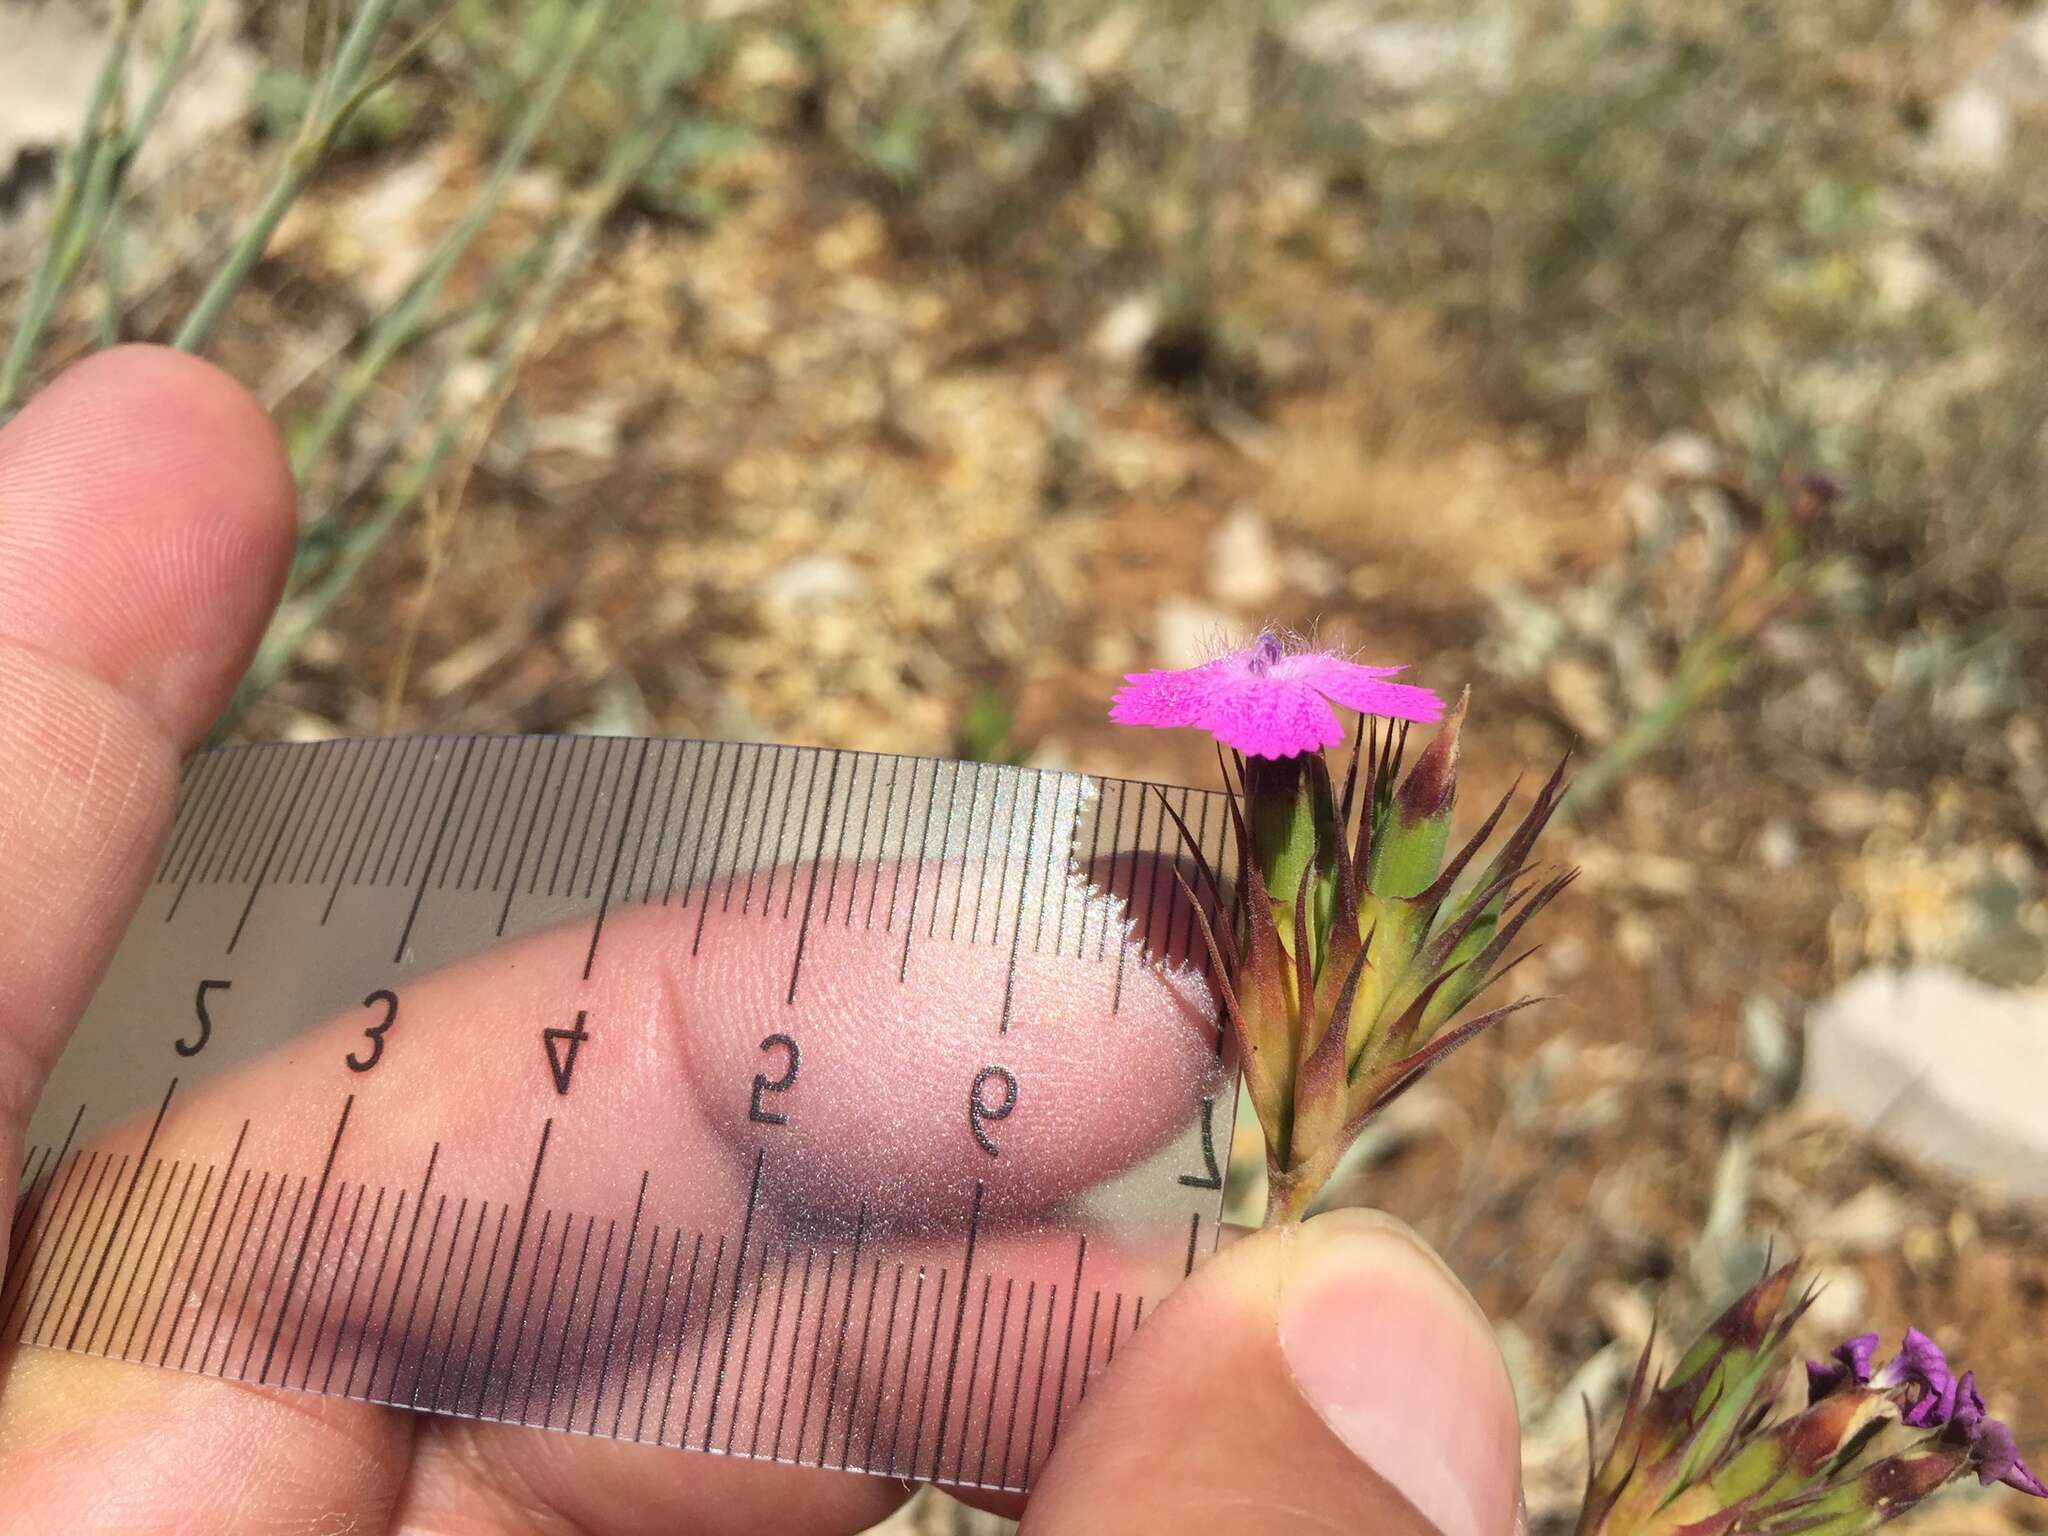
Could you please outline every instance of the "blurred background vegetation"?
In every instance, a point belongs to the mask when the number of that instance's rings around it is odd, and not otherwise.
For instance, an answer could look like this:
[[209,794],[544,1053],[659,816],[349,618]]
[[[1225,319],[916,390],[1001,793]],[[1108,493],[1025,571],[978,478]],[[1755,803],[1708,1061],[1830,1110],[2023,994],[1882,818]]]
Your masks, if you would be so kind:
[[[1578,1397],[1608,1406],[1654,1315],[1684,1328],[1778,1239],[1799,1245],[1830,1280],[1815,1330],[1913,1318],[1996,1366],[2032,1455],[2048,1446],[2048,1215],[2039,1204],[1901,1154],[1798,1100],[1806,1009],[1866,966],[1935,963],[1999,987],[2038,988],[2048,967],[2048,158],[2048,12],[1996,0],[931,0],[449,0],[0,0],[0,198],[0,416],[72,356],[117,339],[203,349],[249,384],[282,424],[304,494],[294,585],[228,727],[255,739],[398,730],[658,731],[952,754],[1207,781],[1197,744],[1111,732],[1101,710],[1122,670],[1195,661],[1218,639],[1275,620],[1476,692],[1467,773],[1476,800],[1568,746],[1588,765],[1560,855],[1586,866],[1532,983],[1563,998],[1415,1093],[1368,1142],[1356,1188],[1422,1228],[1494,1313],[1522,1397],[1535,1528],[1567,1518],[1583,1473]],[[2022,1502],[1957,1500],[1921,1518],[1926,1530],[2014,1530]],[[976,1518],[926,1497],[904,1529],[966,1530]]]

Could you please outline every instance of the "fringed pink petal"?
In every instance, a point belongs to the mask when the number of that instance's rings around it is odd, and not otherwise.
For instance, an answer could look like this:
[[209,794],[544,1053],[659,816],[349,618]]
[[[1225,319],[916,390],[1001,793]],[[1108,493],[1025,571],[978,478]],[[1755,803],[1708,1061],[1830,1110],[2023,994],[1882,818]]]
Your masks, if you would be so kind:
[[1247,648],[1194,668],[1129,674],[1111,704],[1110,719],[1117,724],[1165,728],[1195,727],[1209,731],[1217,740],[1249,756],[1286,759],[1342,742],[1342,727],[1330,705],[1335,704],[1363,713],[1407,721],[1432,722],[1444,716],[1443,700],[1428,689],[1383,681],[1403,668],[1365,666],[1330,653],[1288,653],[1279,637],[1267,630]]
[[1217,697],[1243,675],[1244,668],[1233,656],[1185,670],[1160,670],[1130,674],[1112,700],[1109,719],[1118,724],[1164,728],[1195,727]]
[[1193,723],[1224,744],[1252,757],[1282,760],[1341,742],[1344,731],[1333,709],[1316,690],[1306,684],[1244,674],[1213,693]]
[[1305,682],[1327,692],[1326,680],[1341,674],[1373,679],[1392,677],[1407,669],[1406,665],[1378,666],[1354,662],[1334,652],[1299,651],[1284,654],[1270,664],[1270,673],[1274,675]]
[[1384,682],[1382,678],[1403,669],[1362,666],[1330,654],[1292,656],[1273,669],[1276,675],[1283,673],[1315,689],[1332,702],[1362,714],[1429,724],[1441,720],[1445,711],[1444,701],[1433,691],[1422,687]]

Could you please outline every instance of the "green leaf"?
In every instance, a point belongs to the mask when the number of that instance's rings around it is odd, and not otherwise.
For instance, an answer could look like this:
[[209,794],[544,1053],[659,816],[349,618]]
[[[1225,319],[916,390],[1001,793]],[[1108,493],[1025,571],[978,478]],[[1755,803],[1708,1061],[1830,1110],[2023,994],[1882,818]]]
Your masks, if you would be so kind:
[[1020,764],[1028,754],[1011,740],[1015,724],[1014,713],[1002,696],[992,688],[985,686],[976,691],[967,702],[956,733],[956,755],[967,761],[995,763]]

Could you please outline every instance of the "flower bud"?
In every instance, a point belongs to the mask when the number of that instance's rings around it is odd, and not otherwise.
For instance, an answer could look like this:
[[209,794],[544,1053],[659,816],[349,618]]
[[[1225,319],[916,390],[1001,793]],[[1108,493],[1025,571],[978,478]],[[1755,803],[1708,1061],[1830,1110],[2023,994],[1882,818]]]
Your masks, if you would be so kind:
[[1391,816],[1372,848],[1369,885],[1381,897],[1412,898],[1426,890],[1437,878],[1447,846],[1456,789],[1461,732],[1469,700],[1468,688],[1449,712],[1439,732],[1417,760],[1392,797]]

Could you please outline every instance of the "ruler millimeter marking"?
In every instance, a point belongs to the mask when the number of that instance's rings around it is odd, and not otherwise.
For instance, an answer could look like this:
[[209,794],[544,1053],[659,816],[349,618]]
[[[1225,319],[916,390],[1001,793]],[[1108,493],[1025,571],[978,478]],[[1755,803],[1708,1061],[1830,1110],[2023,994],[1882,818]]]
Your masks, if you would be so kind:
[[1168,866],[1185,855],[1164,798],[1227,875],[1226,819],[1198,792],[1033,770],[792,747],[615,738],[384,739],[226,749],[193,759],[146,898],[32,1118],[17,1179],[10,1263],[0,1287],[0,1337],[326,1395],[772,1461],[1007,1489],[1026,1488],[1102,1369],[1215,1237],[1234,1089],[1193,917]]

